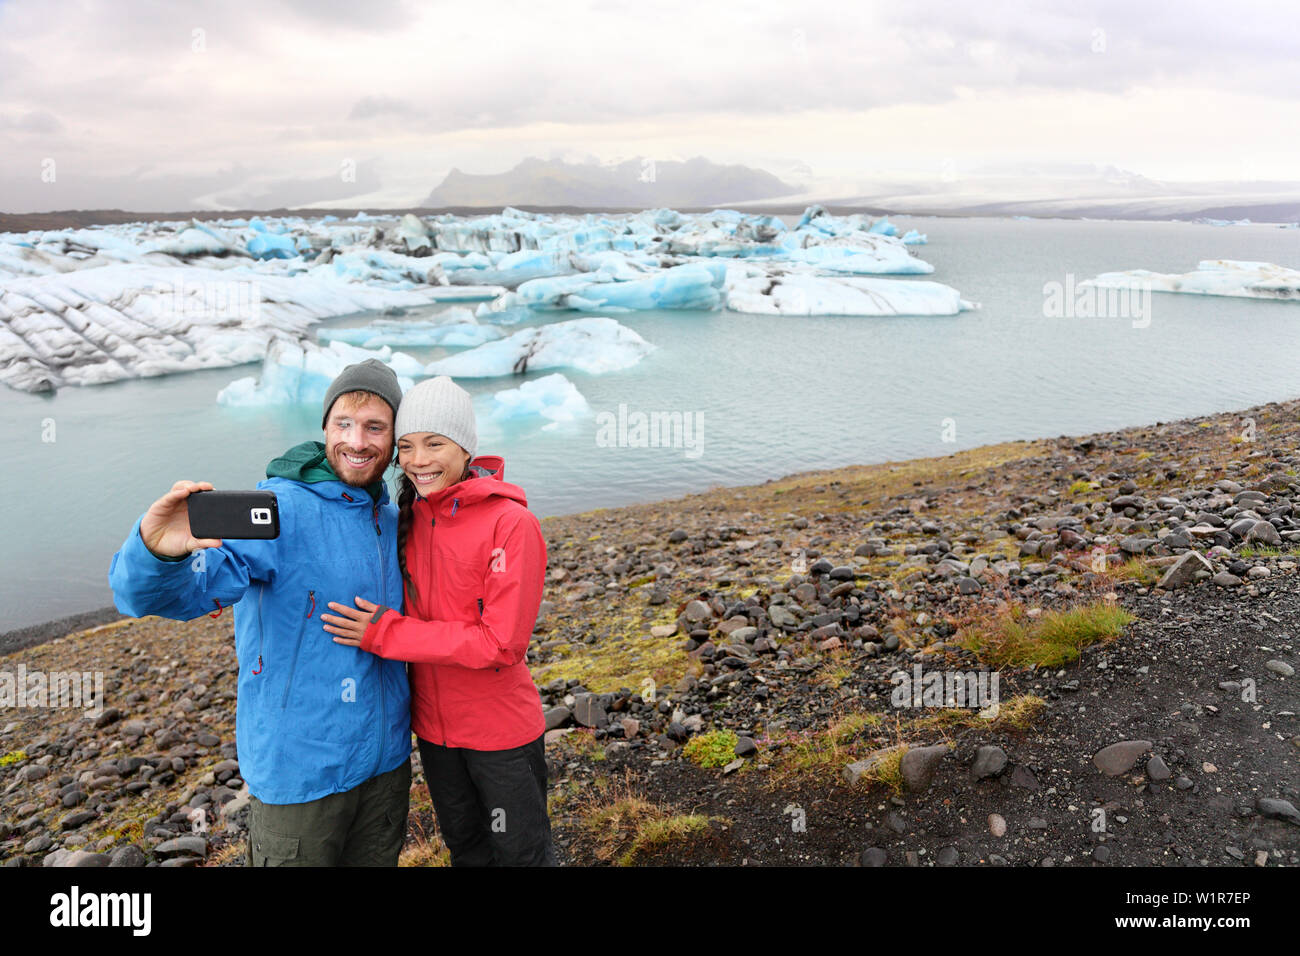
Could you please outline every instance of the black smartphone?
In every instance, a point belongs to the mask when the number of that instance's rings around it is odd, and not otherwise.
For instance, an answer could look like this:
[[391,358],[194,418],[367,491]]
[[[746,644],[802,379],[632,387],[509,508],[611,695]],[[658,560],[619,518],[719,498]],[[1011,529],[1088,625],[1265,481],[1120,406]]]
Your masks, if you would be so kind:
[[194,538],[237,539],[273,539],[278,537],[279,531],[278,505],[276,495],[268,491],[214,491],[192,492],[187,499],[190,530]]

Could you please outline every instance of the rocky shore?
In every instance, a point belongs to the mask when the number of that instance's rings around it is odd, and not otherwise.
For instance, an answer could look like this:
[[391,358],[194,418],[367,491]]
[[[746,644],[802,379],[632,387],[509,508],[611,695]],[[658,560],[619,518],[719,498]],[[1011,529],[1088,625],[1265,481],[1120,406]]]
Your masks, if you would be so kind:
[[[528,658],[546,710],[552,825],[564,864],[1085,865],[1285,866],[1300,863],[1300,695],[1296,676],[1300,605],[1300,401],[1105,433],[986,446],[942,457],[839,469],[642,505],[545,519],[549,556],[546,596]],[[73,708],[0,708],[0,861],[7,866],[241,865],[247,801],[234,744],[235,664],[230,615],[181,623],[154,618],[107,623],[0,656],[0,670],[103,672],[106,709],[90,719]],[[405,864],[445,863],[417,757]]]

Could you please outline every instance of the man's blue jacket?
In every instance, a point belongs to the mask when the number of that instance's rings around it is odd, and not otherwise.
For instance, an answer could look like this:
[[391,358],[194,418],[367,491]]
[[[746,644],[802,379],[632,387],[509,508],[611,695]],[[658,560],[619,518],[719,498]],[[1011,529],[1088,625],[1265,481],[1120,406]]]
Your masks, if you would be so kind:
[[397,512],[381,482],[376,500],[364,489],[321,477],[332,475],[319,442],[304,442],[273,462],[258,488],[276,492],[281,534],[273,540],[229,540],[180,560],[165,560],[149,552],[140,535],[140,519],[112,561],[108,575],[117,608],[125,614],[187,620],[234,604],[236,652],[239,666],[236,731],[240,773],[254,796],[268,804],[300,803],[348,790],[407,761],[411,752],[409,687],[405,664],[336,643],[319,621],[330,600],[351,605],[358,594],[390,607],[402,607],[403,589],[395,548]]

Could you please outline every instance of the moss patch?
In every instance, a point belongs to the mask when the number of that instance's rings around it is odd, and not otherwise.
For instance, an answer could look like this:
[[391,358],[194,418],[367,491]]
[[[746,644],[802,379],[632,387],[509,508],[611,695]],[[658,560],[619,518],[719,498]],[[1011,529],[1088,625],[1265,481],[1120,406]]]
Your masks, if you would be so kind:
[[1103,601],[1096,601],[1060,611],[1047,611],[1036,617],[1031,617],[1024,605],[1012,605],[963,627],[955,642],[971,651],[984,663],[995,668],[1028,666],[1055,667],[1077,660],[1081,649],[1092,644],[1117,637],[1125,626],[1134,620],[1134,616],[1122,606]]

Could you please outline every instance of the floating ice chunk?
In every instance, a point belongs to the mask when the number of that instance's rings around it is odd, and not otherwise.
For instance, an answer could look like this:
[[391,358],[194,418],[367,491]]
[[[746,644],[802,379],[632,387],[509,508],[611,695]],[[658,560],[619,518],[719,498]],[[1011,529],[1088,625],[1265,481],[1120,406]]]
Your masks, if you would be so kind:
[[786,261],[808,263],[823,271],[852,274],[929,274],[934,272],[934,266],[910,254],[901,241],[891,238],[872,237],[872,241],[864,245],[843,245],[838,240],[787,251],[779,258]]
[[390,250],[378,249],[360,249],[343,252],[328,251],[328,255],[322,254],[318,263],[306,271],[310,276],[325,276],[359,283],[386,282],[400,288],[409,288],[414,284],[434,286],[443,284],[443,271],[441,265],[431,257],[414,257]]
[[246,377],[234,380],[217,394],[217,403],[230,406],[250,406],[322,403],[331,382],[346,366],[376,357],[395,371],[403,392],[412,387],[414,374],[419,374],[420,363],[405,353],[393,353],[388,349],[370,351],[334,341],[327,349],[310,343],[297,344],[281,339],[272,343],[267,352],[260,377]]
[[1143,270],[1104,273],[1080,283],[1080,287],[1092,286],[1207,295],[1300,301],[1300,271],[1268,262],[1217,259],[1199,261],[1196,271],[1183,274],[1164,274]]
[[596,272],[573,276],[532,280],[521,285],[512,298],[506,295],[506,306],[514,305],[539,310],[574,309],[581,311],[627,311],[649,309],[713,309],[721,303],[720,289],[726,272],[723,264],[688,264],[662,270],[657,274],[625,281],[616,280],[616,270],[603,267]]
[[489,377],[523,373],[527,371],[555,368],[573,368],[593,375],[630,367],[655,348],[634,331],[607,317],[595,317],[570,320],[522,330],[502,340],[486,344],[462,353],[432,362],[425,367],[425,375],[445,374],[455,377]]
[[846,276],[822,276],[805,273],[785,273],[769,274],[761,269],[736,269],[727,276],[727,306],[733,311],[752,314],[881,316],[890,315],[954,315],[973,306],[961,299],[959,291],[940,283],[916,280],[882,279]]
[[279,235],[263,232],[259,232],[248,241],[247,246],[249,254],[258,259],[278,258],[283,259],[293,258],[299,254],[293,237],[288,235]]
[[361,327],[320,329],[317,336],[323,341],[340,341],[372,349],[384,346],[401,347],[470,347],[501,339],[505,335],[499,328],[479,324],[470,311],[462,307],[455,307],[431,321],[411,321],[377,320]]
[[427,228],[421,220],[412,214],[407,213],[401,219],[398,233],[409,253],[414,253],[422,249],[432,249],[432,244]]
[[917,229],[911,229],[902,238],[903,243],[907,245],[919,245],[928,243],[928,238],[926,234],[921,234]]
[[452,263],[444,262],[449,282],[456,284],[491,284],[514,288],[524,282],[537,278],[572,274],[578,271],[570,252],[559,250],[537,250],[529,249],[499,256],[495,262],[481,253],[471,253]]
[[260,360],[272,339],[304,340],[317,319],[363,311],[428,304],[432,297],[424,292],[391,291],[362,285],[258,273],[243,267],[220,269],[139,264],[118,264],[44,276],[11,278],[0,282],[0,381],[21,390],[44,390],[65,385],[97,384],[122,379],[234,365]]
[[871,233],[893,237],[898,235],[897,227],[889,221],[887,217],[883,217],[871,225],[868,231]]
[[542,427],[544,431],[556,429],[561,423],[573,421],[591,414],[590,406],[574,384],[561,373],[555,373],[523,383],[520,387],[494,392],[494,403],[490,414],[492,418],[499,421],[538,417],[546,419],[550,422]]
[[204,255],[228,255],[238,251],[230,239],[219,236],[213,229],[191,226],[173,237],[157,239],[142,246],[142,251],[151,252],[159,252],[179,257],[190,257]]

